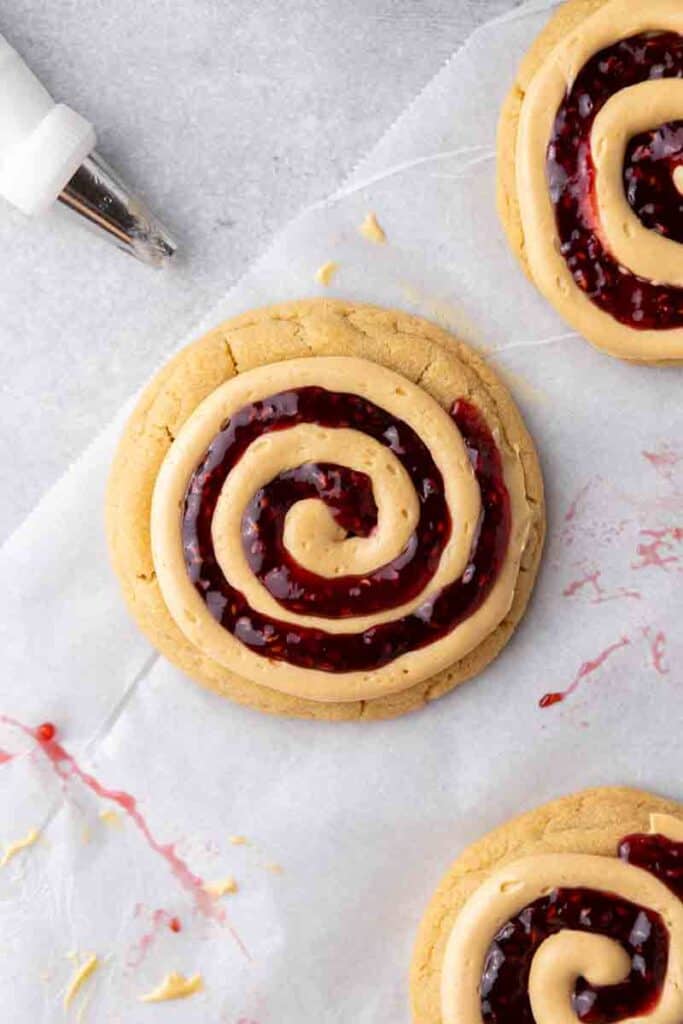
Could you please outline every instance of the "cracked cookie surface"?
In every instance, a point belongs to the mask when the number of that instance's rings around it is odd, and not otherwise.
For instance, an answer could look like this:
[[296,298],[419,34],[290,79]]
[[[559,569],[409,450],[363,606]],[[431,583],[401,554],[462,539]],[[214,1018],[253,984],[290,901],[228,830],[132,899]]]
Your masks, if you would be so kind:
[[[542,480],[535,450],[519,414],[506,389],[475,352],[434,325],[403,313],[337,301],[309,300],[259,310],[230,320],[185,349],[160,371],[144,393],[127,426],[112,469],[107,498],[107,531],[113,564],[132,615],[155,646],[185,673],[221,694],[264,711],[293,716],[326,719],[384,718],[404,713],[440,696],[481,671],[502,649],[522,615],[532,588],[541,552],[544,529]],[[284,692],[243,677],[193,645],[171,615],[157,577],[152,550],[150,518],[154,488],[168,451],[197,407],[223,384],[257,368],[313,356],[362,359],[402,375],[448,411],[457,398],[467,398],[481,410],[503,450],[514,454],[519,466],[529,516],[528,535],[508,612],[480,643],[454,664],[401,691],[358,700],[320,700]]]

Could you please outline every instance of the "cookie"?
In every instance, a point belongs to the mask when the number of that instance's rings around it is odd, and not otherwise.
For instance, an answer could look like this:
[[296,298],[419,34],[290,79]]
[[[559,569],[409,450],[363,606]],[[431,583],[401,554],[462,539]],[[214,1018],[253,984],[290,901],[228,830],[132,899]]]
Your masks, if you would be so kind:
[[[536,1024],[625,1019],[683,1020],[683,805],[627,788],[602,788],[562,798],[502,826],[467,849],[449,870],[433,897],[419,929],[411,972],[411,997],[414,1024]],[[657,1011],[647,1015],[659,999]]]
[[325,719],[384,718],[413,710],[480,672],[502,650],[526,608],[539,563],[545,526],[541,473],[533,445],[508,391],[474,351],[432,324],[406,314],[337,301],[311,300],[251,312],[225,323],[177,355],[149,384],[127,426],[112,467],[107,496],[107,532],[113,565],[134,618],[158,650],[190,676],[219,693],[266,712]]
[[683,199],[683,7],[675,0],[570,0],[555,13],[526,56],[502,110],[498,134],[498,210],[510,244],[528,276],[566,321],[595,346],[622,359],[646,363],[677,363],[683,361]]

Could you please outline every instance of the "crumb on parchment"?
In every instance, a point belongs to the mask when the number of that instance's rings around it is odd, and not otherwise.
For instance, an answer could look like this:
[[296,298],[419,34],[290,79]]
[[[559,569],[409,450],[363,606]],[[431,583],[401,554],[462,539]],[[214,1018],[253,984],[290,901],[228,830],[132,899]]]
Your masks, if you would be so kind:
[[66,990],[63,1001],[64,1009],[68,1010],[74,999],[88,979],[92,976],[99,966],[99,957],[95,954],[90,954],[82,964],[76,966],[75,972]]
[[385,244],[387,240],[386,233],[378,221],[375,213],[371,211],[366,216],[364,220],[358,229],[361,235],[369,241],[375,244]]
[[123,828],[123,822],[121,817],[114,809],[105,809],[99,812],[99,819],[105,824],[115,828]]
[[38,842],[40,835],[40,831],[36,829],[30,829],[28,833],[22,838],[7,844],[1,859],[0,860],[0,868],[6,866],[17,854]]
[[227,894],[235,894],[238,890],[238,884],[232,875],[228,875],[224,878],[211,882],[205,882],[203,888],[207,893],[215,898],[219,898]]
[[339,264],[337,262],[330,260],[319,267],[315,275],[316,281],[326,287],[330,285],[339,268]]
[[197,973],[188,978],[178,972],[173,971],[169,973],[157,987],[150,992],[140,997],[141,1002],[152,1003],[187,998],[203,989],[203,980],[201,974]]

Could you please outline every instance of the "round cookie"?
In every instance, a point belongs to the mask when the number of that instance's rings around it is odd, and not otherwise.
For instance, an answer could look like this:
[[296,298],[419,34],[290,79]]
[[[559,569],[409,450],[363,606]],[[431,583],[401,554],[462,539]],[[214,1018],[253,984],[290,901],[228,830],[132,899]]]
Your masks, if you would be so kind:
[[[266,712],[318,719],[386,718],[410,711],[479,673],[504,647],[527,605],[540,559],[545,526],[542,481],[535,449],[508,392],[476,353],[432,324],[401,313],[336,301],[310,300],[268,308],[240,316],[218,327],[177,355],[149,384],[128,424],[114,460],[107,495],[107,531],[112,561],[132,615],[155,646],[188,675],[221,694]],[[226,426],[218,413],[278,391],[289,374],[297,385],[318,383],[316,376],[340,387],[345,374],[356,373],[358,391],[372,397],[373,388],[393,385],[408,420],[412,415],[419,429],[430,419],[446,431],[462,464],[457,472],[448,472],[447,495],[465,503],[472,495],[471,468],[463,442],[445,412],[458,398],[472,403],[491,430],[503,458],[506,485],[512,486],[511,556],[505,562],[500,577],[510,574],[511,590],[500,617],[465,655],[429,674],[410,684],[412,665],[405,672],[409,685],[398,686],[390,665],[374,673],[339,673],[350,682],[349,695],[318,696],[322,671],[292,672],[277,659],[254,658],[206,614],[177,564],[180,549],[178,514],[168,516],[163,509],[180,505],[188,469],[199,462],[216,430]],[[331,550],[363,560],[387,537],[407,527],[396,525],[396,510],[385,485],[390,478],[384,470],[377,496],[377,530],[371,536],[345,539],[319,502],[300,501],[285,518],[284,547],[292,545],[299,563],[330,578],[340,567],[322,565]],[[221,569],[230,561],[229,576],[241,572],[234,511],[242,497],[217,502],[212,528]],[[225,493],[248,495],[259,472],[266,487],[270,473],[249,450],[226,480]],[[394,469],[408,527],[414,525],[418,502],[403,487],[403,471],[398,461]],[[291,454],[276,433],[270,435],[269,458],[281,459],[273,471],[277,475]],[[268,606],[272,599],[260,580],[245,580],[244,589]],[[311,443],[329,443],[296,426],[298,450],[305,453]],[[312,565],[307,565],[306,539],[310,538]],[[335,430],[335,445],[341,444],[343,431]],[[285,610],[281,615],[295,622],[296,615]],[[345,629],[330,620],[329,631]],[[369,438],[368,460],[376,455]],[[452,456],[439,454],[445,467]],[[330,671],[324,677],[339,687]],[[265,663],[263,683],[257,670]],[[355,466],[362,480],[364,465]]]
[[[622,839],[639,835],[656,844],[663,832],[680,850],[683,839],[683,805],[637,790],[616,787],[595,789],[564,797],[506,823],[467,848],[442,879],[419,926],[411,969],[411,1001],[414,1024],[469,1024],[482,1021],[481,1002],[482,964],[490,968],[486,997],[493,1000],[492,983],[500,981],[501,945],[495,955],[497,966],[482,956],[506,922],[526,920],[523,911],[538,894],[547,897],[562,887],[576,889],[578,877],[593,880],[582,887],[609,893],[629,893],[636,904],[656,905],[661,900],[665,920],[672,926],[672,939],[679,945],[683,938],[678,926],[683,922],[683,902],[643,867],[645,861],[632,842],[627,864],[616,858]],[[569,999],[580,971],[573,971],[572,957],[587,956],[589,965],[603,966],[605,977],[592,979],[596,985],[607,984],[610,969],[617,975],[608,981],[620,981],[625,968],[618,949],[607,950],[608,941],[592,934],[581,936],[586,948],[571,945],[578,932],[565,930],[545,941],[535,950],[528,988],[524,988],[541,1020],[576,1021]],[[557,985],[566,1004],[551,1006],[558,997]],[[510,1021],[521,1024],[513,1009]],[[505,1014],[494,1018],[504,1024]],[[537,916],[533,928],[541,927]]]
[[[644,72],[631,69],[634,83],[621,88],[610,80],[599,85],[609,96],[600,95],[595,111],[585,106],[594,101],[581,93],[581,75],[596,54],[622,44],[623,40],[657,32],[683,33],[683,11],[673,0],[653,0],[653,4],[634,4],[629,0],[567,0],[554,14],[526,53],[500,115],[497,144],[497,206],[507,239],[526,274],[573,328],[605,352],[630,361],[655,364],[679,364],[683,359],[681,240],[666,219],[676,215],[683,176],[676,151],[670,153],[672,175],[661,174],[655,198],[671,207],[649,221],[643,214],[655,196],[635,193],[634,173],[646,177],[660,154],[645,162],[642,146],[633,153],[630,140],[643,141],[651,130],[654,150],[663,148],[655,131],[683,117],[683,87],[678,79],[652,73],[652,80],[643,80]],[[587,143],[594,168],[594,184],[586,179],[586,198],[568,199],[578,178],[566,173],[568,148],[558,133],[556,115],[578,117],[577,107],[586,121]],[[580,222],[564,210],[565,203],[581,211]],[[627,199],[623,178],[625,165],[629,176],[631,200]],[[584,275],[585,259],[596,262],[593,271]],[[581,150],[575,149],[576,167],[583,168]],[[561,199],[550,197],[554,188]]]

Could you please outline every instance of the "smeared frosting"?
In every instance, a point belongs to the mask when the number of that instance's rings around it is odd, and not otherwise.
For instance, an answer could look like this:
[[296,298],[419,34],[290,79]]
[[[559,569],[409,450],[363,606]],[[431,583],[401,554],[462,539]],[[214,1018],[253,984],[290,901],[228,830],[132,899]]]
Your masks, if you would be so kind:
[[142,1002],[154,1003],[187,998],[203,989],[203,980],[201,974],[197,973],[188,978],[177,972],[170,972],[154,990],[140,997]]
[[19,853],[37,843],[40,837],[40,831],[36,829],[30,829],[25,836],[10,843],[6,846],[0,862],[0,868],[5,866]]
[[93,975],[100,965],[99,959],[96,954],[90,954],[82,964],[76,966],[74,974],[65,992],[63,1003],[65,1009],[68,1009],[77,995],[89,978]]

